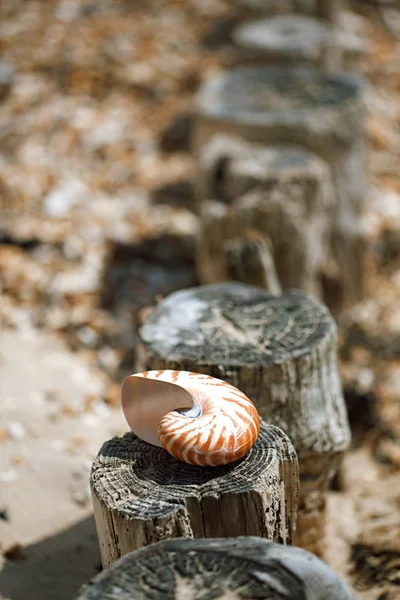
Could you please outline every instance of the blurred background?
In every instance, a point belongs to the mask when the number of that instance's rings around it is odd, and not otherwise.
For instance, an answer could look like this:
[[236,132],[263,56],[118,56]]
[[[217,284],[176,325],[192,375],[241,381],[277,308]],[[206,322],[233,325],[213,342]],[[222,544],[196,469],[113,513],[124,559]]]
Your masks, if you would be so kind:
[[[199,284],[194,257],[199,220],[195,206],[195,164],[189,148],[194,119],[193,104],[200,85],[232,63],[231,30],[253,2],[205,0],[2,0],[0,7],[0,552],[0,598],[7,599],[68,600],[100,567],[88,480],[92,460],[105,440],[128,431],[120,410],[120,386],[124,375],[133,372],[138,329],[152,306],[172,291]],[[353,445],[330,494],[326,560],[357,589],[362,600],[392,600],[400,590],[400,110],[400,11],[395,2],[365,2],[349,2],[342,15],[343,25],[364,40],[368,49],[361,71],[370,83],[366,94],[369,188],[363,218],[373,252],[366,298],[338,318],[340,367],[353,434]],[[312,11],[312,2],[297,2],[293,4],[306,13]],[[286,3],[271,2],[271,8],[286,9]]]

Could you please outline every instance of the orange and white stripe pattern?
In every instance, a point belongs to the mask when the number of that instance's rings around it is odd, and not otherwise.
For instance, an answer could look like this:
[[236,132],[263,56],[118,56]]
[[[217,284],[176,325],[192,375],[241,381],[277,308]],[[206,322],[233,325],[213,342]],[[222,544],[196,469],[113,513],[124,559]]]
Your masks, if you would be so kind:
[[[140,437],[141,428],[139,421],[142,417],[148,432],[151,419],[159,420],[152,426],[157,428],[159,443],[147,433],[143,436],[145,440],[161,446],[177,459],[193,465],[208,466],[216,466],[231,463],[244,456],[254,444],[258,436],[260,427],[260,419],[255,407],[248,397],[235,387],[228,383],[208,375],[184,371],[158,370],[134,374],[125,380],[122,391],[122,403],[125,415],[133,431]],[[154,385],[154,399],[150,398],[153,389],[148,385],[151,381],[169,384],[169,387]],[[145,378],[148,383],[143,386]],[[141,377],[142,383],[138,381]]]

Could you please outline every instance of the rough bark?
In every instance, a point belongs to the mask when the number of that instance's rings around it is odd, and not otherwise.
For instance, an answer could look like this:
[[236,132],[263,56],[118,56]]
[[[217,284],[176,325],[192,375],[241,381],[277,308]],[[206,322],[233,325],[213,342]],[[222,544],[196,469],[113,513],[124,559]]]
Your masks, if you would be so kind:
[[[197,103],[197,115],[194,139],[194,150],[198,157],[207,142],[217,133],[235,134],[249,141],[273,145],[281,143],[297,144],[315,153],[330,166],[337,199],[332,229],[334,238],[341,241],[334,245],[336,263],[339,268],[332,282],[327,274],[327,288],[332,297],[331,307],[338,311],[356,302],[363,296],[366,249],[365,235],[360,220],[366,193],[365,128],[364,81],[353,74],[329,75],[310,68],[296,68],[240,67],[227,72],[207,82],[200,91]],[[343,250],[351,260],[343,260]]]
[[95,577],[82,588],[77,600],[140,600],[191,599],[220,598],[226,600],[236,598],[262,598],[266,600],[277,600],[281,598],[297,600],[354,600],[354,595],[341,578],[332,571],[330,567],[314,556],[300,549],[277,544],[254,537],[239,538],[235,539],[183,540],[171,540],[158,543],[129,554]]
[[261,289],[237,283],[225,283],[199,287],[174,293],[161,302],[152,312],[140,330],[141,346],[136,367],[141,370],[166,368],[203,372],[229,381],[251,398],[264,420],[283,429],[291,439],[299,457],[300,487],[299,524],[296,535],[296,543],[320,555],[323,549],[323,526],[326,490],[337,468],[337,464],[350,441],[350,432],[337,368],[336,349],[336,326],[328,311],[314,299],[299,291],[286,292],[279,296],[274,296]]
[[178,461],[163,449],[147,444],[130,432],[121,438],[114,438],[104,444],[92,467],[91,485],[94,510],[103,566],[107,566],[123,555],[153,542],[176,537],[214,537],[254,535],[285,543],[293,543],[298,497],[298,466],[295,450],[286,435],[276,427],[262,423],[259,436],[254,446],[243,459],[223,467],[197,467]]
[[201,222],[197,247],[197,266],[202,283],[212,283],[227,280],[236,280],[266,288],[272,292],[276,292],[276,286],[271,288],[271,278],[266,282],[262,269],[256,270],[249,265],[245,251],[236,255],[236,269],[230,269],[230,256],[226,254],[226,248],[234,238],[240,240],[246,249],[249,245],[249,231],[256,230],[270,240],[270,260],[273,264],[280,284],[284,289],[299,288],[323,297],[323,274],[331,255],[330,249],[331,231],[335,205],[335,194],[328,167],[319,158],[305,150],[292,147],[268,148],[247,143],[236,137],[217,135],[207,144],[202,152],[199,188],[204,198],[218,198],[224,202],[213,201],[203,202],[200,208]]

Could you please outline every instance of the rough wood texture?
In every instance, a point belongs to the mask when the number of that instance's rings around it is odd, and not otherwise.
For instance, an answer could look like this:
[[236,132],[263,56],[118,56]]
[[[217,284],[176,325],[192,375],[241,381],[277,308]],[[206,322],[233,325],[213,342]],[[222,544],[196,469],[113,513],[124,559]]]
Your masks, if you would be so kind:
[[141,345],[137,368],[141,370],[169,368],[202,372],[227,380],[240,389],[255,403],[260,414],[266,422],[282,428],[290,437],[298,454],[300,471],[300,501],[296,543],[318,554],[323,551],[323,529],[326,491],[337,468],[337,464],[349,443],[350,433],[337,367],[336,350],[336,326],[328,311],[314,299],[299,291],[286,292],[280,296],[274,296],[261,289],[237,283],[226,283],[195,288],[174,293],[161,302],[152,312],[140,330]]
[[[204,198],[217,198],[223,201],[203,202],[200,208],[201,222],[197,247],[197,265],[201,283],[211,283],[229,280],[236,280],[266,288],[275,293],[277,289],[276,285],[271,286],[271,276],[265,281],[265,270],[253,268],[247,259],[249,245],[256,249],[256,242],[249,242],[248,230],[256,230],[269,241],[269,261],[275,269],[278,281],[283,289],[300,288],[323,298],[323,283],[324,271],[331,261],[330,237],[335,207],[335,195],[329,169],[324,162],[308,151],[292,147],[269,148],[250,144],[232,136],[216,135],[204,148],[201,158],[200,190]],[[235,255],[236,269],[231,268],[232,256],[225,252],[232,239],[239,239],[247,250]]]
[[297,600],[354,600],[354,596],[343,580],[318,558],[300,549],[276,544],[254,537],[239,538],[235,539],[175,540],[160,542],[127,555],[83,586],[77,600],[141,600],[150,599],[204,600],[208,598],[231,600],[242,598],[256,598],[268,600],[288,599]]
[[217,133],[235,134],[249,141],[273,145],[280,143],[297,144],[315,153],[329,165],[337,199],[332,229],[335,266],[326,277],[326,288],[331,296],[329,306],[337,312],[359,300],[364,292],[366,249],[366,238],[360,220],[366,189],[364,80],[352,74],[329,75],[310,68],[296,68],[240,67],[227,72],[207,82],[200,91],[197,103],[197,114],[194,141],[194,152],[198,158],[206,143]]
[[245,535],[256,535],[280,542],[293,543],[298,497],[298,467],[296,453],[287,436],[278,428],[262,423],[259,436],[254,446],[244,458],[232,464],[221,467],[197,467],[178,461],[163,449],[147,444],[130,432],[122,438],[114,438],[104,444],[92,467],[91,485],[94,510],[103,566],[107,566],[126,553],[156,541],[177,537],[217,537]]

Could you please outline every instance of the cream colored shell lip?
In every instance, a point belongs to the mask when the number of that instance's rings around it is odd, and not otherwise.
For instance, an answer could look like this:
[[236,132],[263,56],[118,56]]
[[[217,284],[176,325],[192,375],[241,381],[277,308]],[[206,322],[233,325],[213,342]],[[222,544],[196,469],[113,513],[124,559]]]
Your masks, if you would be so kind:
[[154,370],[131,375],[125,379],[122,385],[121,398],[124,415],[131,429],[139,438],[148,443],[165,449],[177,459],[191,464],[203,466],[215,466],[233,462],[244,456],[254,444],[259,433],[260,421],[257,411],[251,400],[235,387],[228,383],[208,375],[186,371]]

